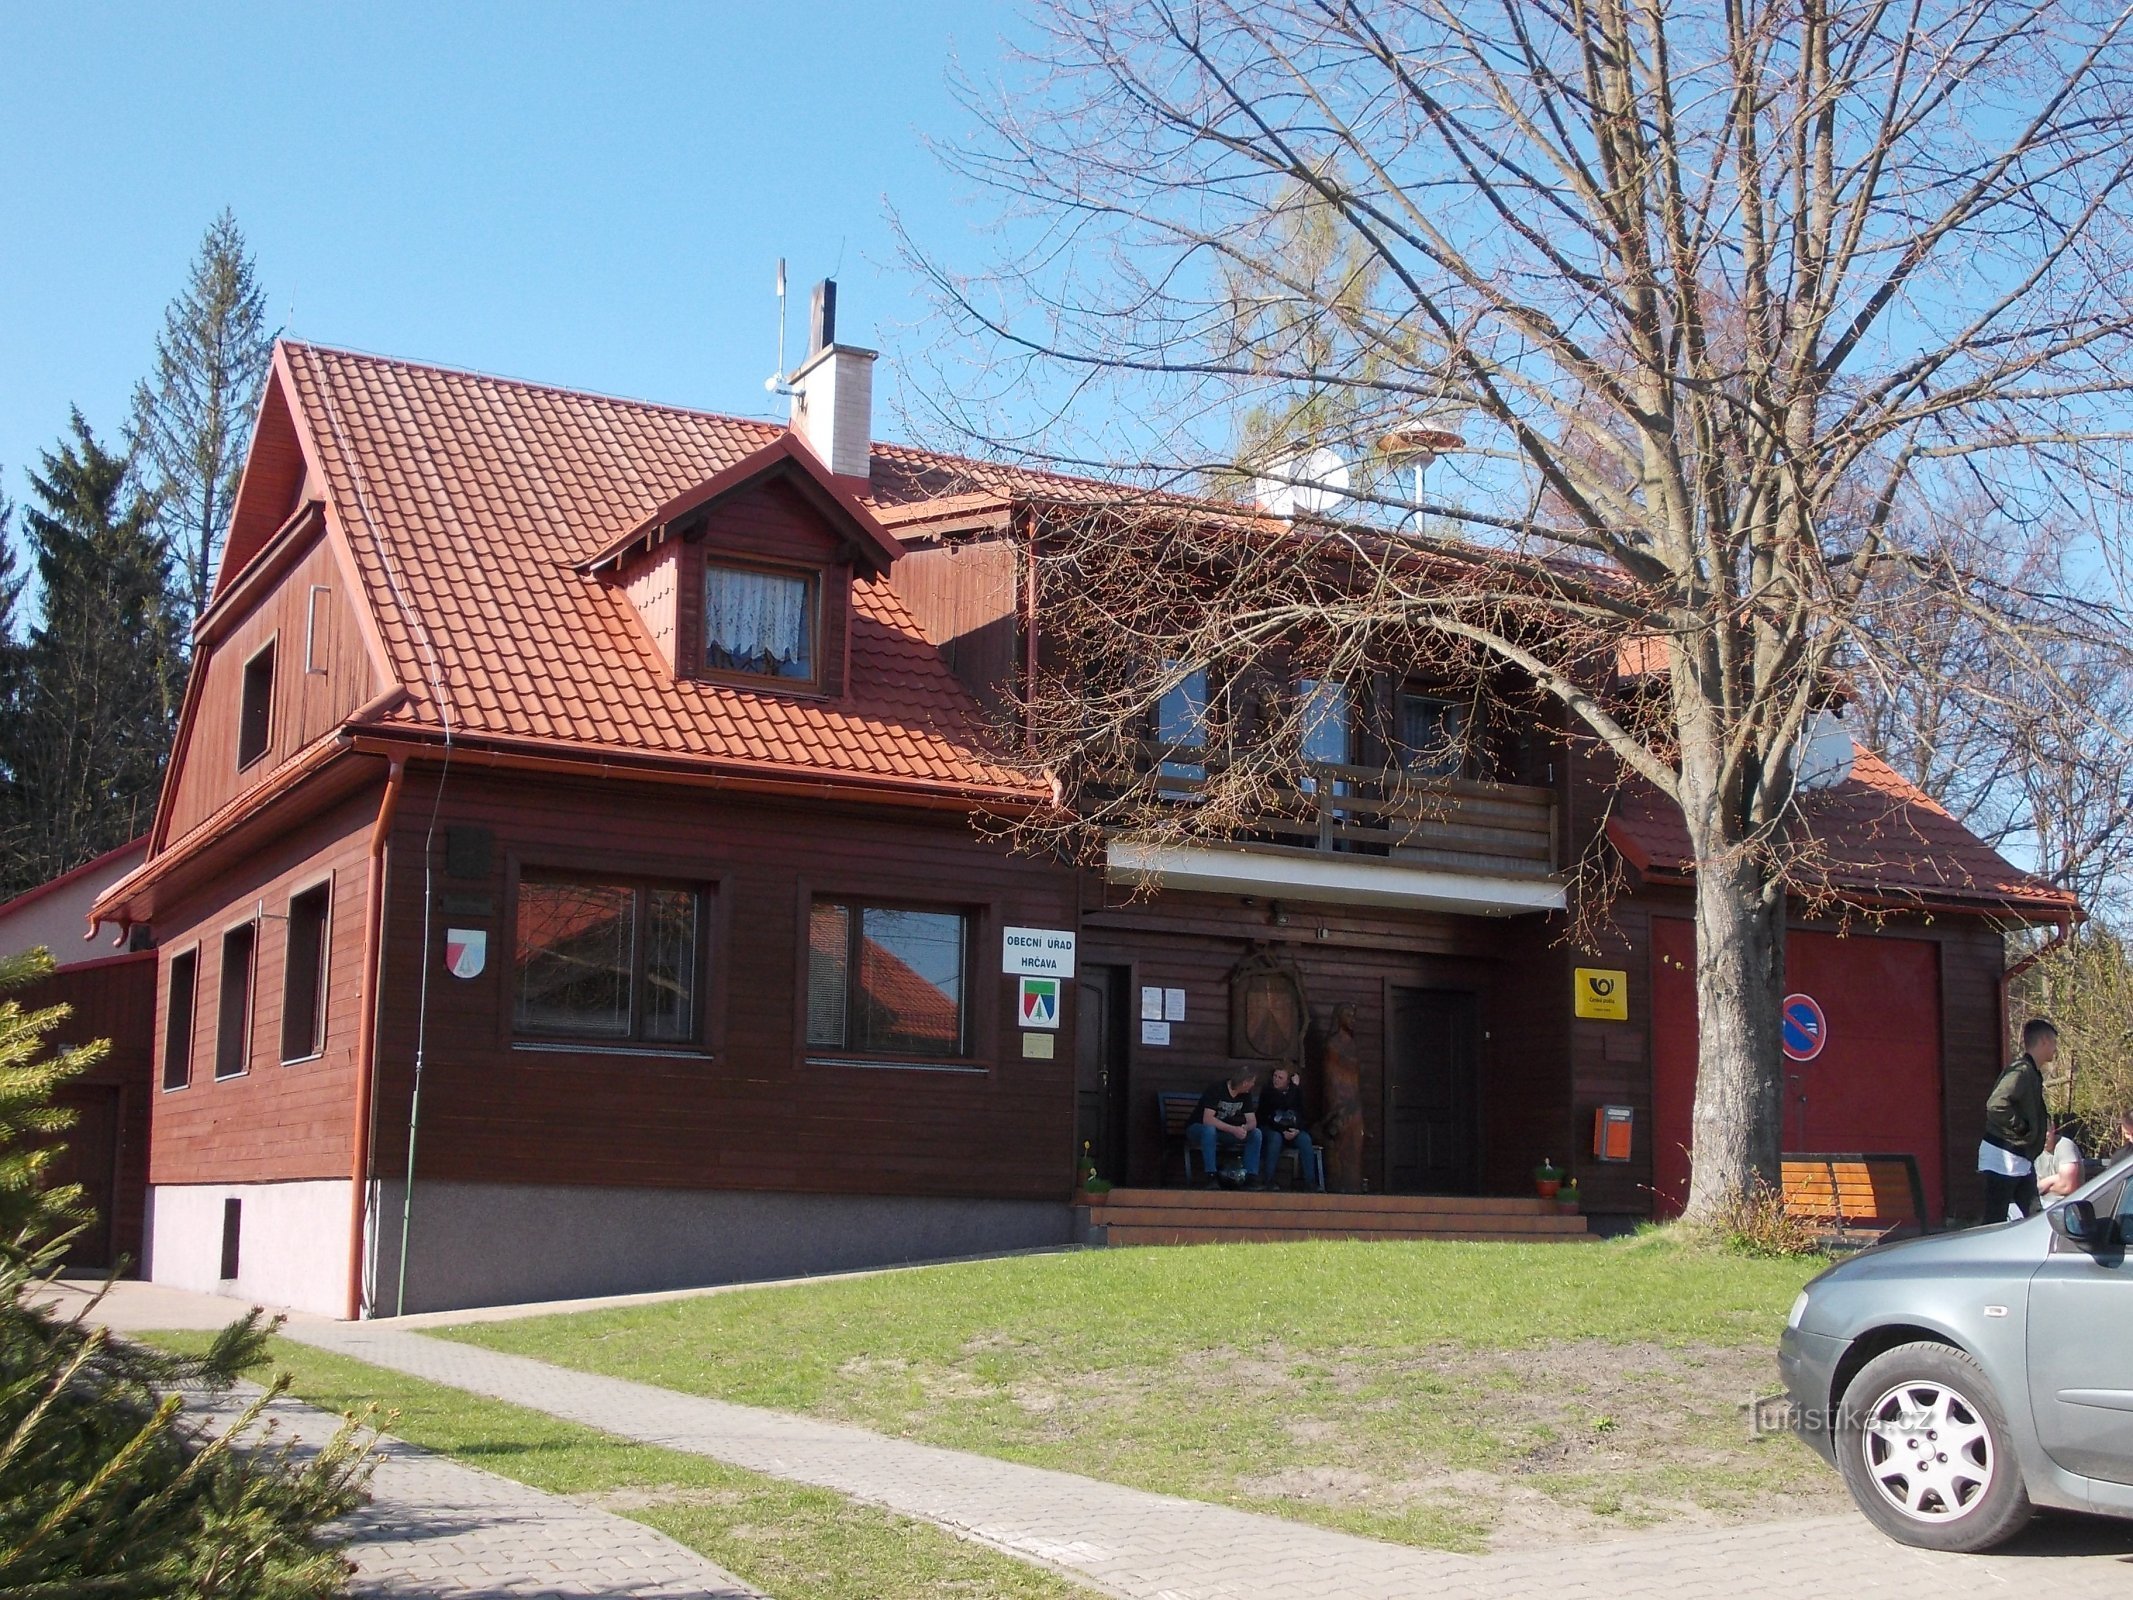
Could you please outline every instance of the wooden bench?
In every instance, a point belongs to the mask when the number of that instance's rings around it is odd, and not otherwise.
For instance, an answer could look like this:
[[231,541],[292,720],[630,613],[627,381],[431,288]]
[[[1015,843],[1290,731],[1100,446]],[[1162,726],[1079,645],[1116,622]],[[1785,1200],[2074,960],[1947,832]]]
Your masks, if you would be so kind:
[[1187,1142],[1186,1131],[1194,1120],[1194,1114],[1200,1098],[1198,1094],[1187,1092],[1158,1092],[1157,1106],[1165,1143],[1165,1168],[1173,1153],[1179,1160],[1183,1183],[1190,1184],[1198,1152]]
[[1922,1233],[1936,1231],[1928,1213],[1917,1159],[1909,1153],[1817,1153],[1786,1153],[1782,1158],[1781,1189],[1786,1212],[1795,1218],[1828,1224],[1836,1234],[1885,1236],[1907,1228]]

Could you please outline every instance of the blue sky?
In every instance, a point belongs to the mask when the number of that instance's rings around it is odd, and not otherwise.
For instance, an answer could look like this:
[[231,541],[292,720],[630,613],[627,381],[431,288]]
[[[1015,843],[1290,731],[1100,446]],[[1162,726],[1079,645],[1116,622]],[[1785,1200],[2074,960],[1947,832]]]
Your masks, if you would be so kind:
[[0,487],[22,500],[25,468],[60,435],[71,403],[113,435],[204,227],[224,204],[233,208],[254,250],[274,320],[296,337],[692,406],[769,415],[763,381],[775,365],[774,259],[790,260],[793,349],[803,340],[807,286],[836,270],[842,338],[878,345],[892,386],[904,351],[926,345],[924,294],[894,257],[884,200],[939,253],[976,262],[983,209],[970,210],[922,142],[968,131],[946,82],[952,58],[982,76],[995,69],[1012,13],[982,0],[695,4],[69,4],[0,6]]

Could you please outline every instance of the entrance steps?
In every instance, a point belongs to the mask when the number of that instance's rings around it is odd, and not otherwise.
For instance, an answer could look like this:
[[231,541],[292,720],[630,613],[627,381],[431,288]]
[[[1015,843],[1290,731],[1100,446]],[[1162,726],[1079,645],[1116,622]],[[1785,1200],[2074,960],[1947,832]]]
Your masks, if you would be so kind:
[[1117,1246],[1283,1241],[1313,1239],[1569,1242],[1591,1240],[1583,1215],[1559,1213],[1553,1202],[1531,1197],[1482,1197],[1118,1188],[1093,1200],[1089,1220],[1102,1242]]

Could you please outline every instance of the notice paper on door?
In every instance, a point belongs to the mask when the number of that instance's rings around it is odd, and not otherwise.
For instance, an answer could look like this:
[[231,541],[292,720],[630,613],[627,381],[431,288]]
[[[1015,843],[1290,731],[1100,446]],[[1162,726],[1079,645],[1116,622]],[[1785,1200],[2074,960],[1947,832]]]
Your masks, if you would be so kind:
[[1158,986],[1144,986],[1141,991],[1140,1017],[1145,1021],[1163,1021],[1165,1016],[1164,1005],[1164,990]]

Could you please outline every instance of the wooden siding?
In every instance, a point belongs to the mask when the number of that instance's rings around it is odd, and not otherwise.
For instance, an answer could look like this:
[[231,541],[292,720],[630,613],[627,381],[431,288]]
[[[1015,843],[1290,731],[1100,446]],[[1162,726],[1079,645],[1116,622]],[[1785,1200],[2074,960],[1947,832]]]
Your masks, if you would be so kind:
[[64,1049],[103,1039],[110,1046],[103,1059],[72,1080],[62,1092],[61,1102],[89,1111],[91,1100],[115,1101],[116,1144],[109,1174],[84,1174],[85,1179],[103,1178],[110,1208],[92,1242],[103,1249],[77,1250],[73,1258],[92,1265],[113,1265],[123,1256],[137,1267],[141,1257],[153,1087],[157,960],[153,951],[82,962],[60,970],[14,995],[27,1010],[63,1003],[73,1009],[49,1037],[53,1045]]
[[[265,780],[280,766],[329,732],[384,689],[372,666],[341,568],[323,530],[246,615],[233,620],[194,660],[196,707],[183,744],[173,758],[179,762],[162,836],[167,849],[218,809]],[[270,638],[276,641],[273,704],[267,754],[240,770],[236,757],[245,665]],[[324,589],[314,605],[313,586]]]
[[[156,1092],[149,1179],[156,1184],[274,1181],[348,1176],[352,1129],[355,1049],[362,987],[362,938],[368,837],[383,790],[373,787],[301,827],[219,880],[213,890],[183,901],[158,917],[159,967],[152,1037],[159,1083],[172,956],[198,947],[190,1080],[186,1088]],[[330,875],[333,884],[329,925],[324,1051],[314,1059],[284,1064],[280,1057],[288,898]],[[245,1075],[217,1080],[214,1064],[223,933],[256,912],[260,914]]]
[[[1013,1016],[1014,980],[1000,975],[1003,926],[1073,927],[1073,875],[979,840],[965,816],[808,806],[635,785],[515,781],[455,772],[437,802],[433,769],[412,769],[392,852],[386,990],[407,1000],[388,1009],[380,1038],[378,1173],[401,1175],[419,1028],[424,1066],[416,1182],[435,1180],[1062,1199],[1070,1192],[1074,1042],[1070,1012],[1051,1061],[1022,1059]],[[658,1051],[524,1046],[512,1036],[514,875],[533,866],[693,883],[707,890],[706,1032],[695,1048]],[[973,1072],[837,1065],[809,1059],[803,1036],[806,910],[813,894],[961,907],[974,916],[968,964]],[[446,829],[492,829],[494,844],[486,877],[460,880],[446,873]],[[444,973],[444,931],[450,926],[485,928],[491,952],[485,971],[465,981]],[[438,812],[427,998],[422,1001],[423,834],[433,802]]]
[[628,570],[623,579],[626,593],[646,633],[670,672],[677,671],[680,659],[677,645],[679,576],[681,547],[671,541]]
[[1006,706],[1008,693],[1022,679],[1023,639],[1018,607],[1020,555],[1017,543],[1002,536],[978,541],[910,548],[891,570],[890,582],[924,633],[991,716]]

